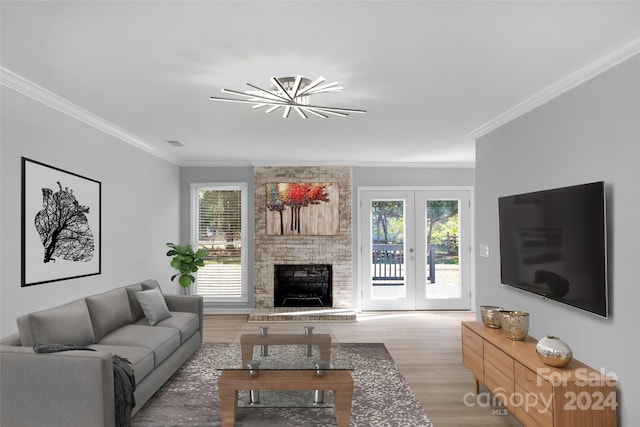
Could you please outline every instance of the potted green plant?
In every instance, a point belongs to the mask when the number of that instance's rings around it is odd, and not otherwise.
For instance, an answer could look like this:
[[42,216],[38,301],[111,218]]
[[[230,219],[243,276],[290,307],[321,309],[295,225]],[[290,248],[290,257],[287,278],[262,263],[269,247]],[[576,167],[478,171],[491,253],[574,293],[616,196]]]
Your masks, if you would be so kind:
[[192,274],[197,272],[199,268],[204,266],[204,257],[208,255],[208,250],[201,249],[194,251],[191,245],[179,245],[172,243],[165,244],[170,248],[166,255],[172,257],[170,265],[179,272],[171,277],[172,282],[177,276],[179,285],[186,290],[191,284],[195,282],[195,276]]

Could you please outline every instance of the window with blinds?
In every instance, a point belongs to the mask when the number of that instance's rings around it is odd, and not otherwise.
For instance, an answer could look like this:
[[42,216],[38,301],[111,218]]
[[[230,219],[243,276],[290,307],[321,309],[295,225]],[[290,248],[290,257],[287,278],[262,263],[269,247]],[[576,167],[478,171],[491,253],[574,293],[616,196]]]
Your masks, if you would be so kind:
[[246,302],[248,295],[246,279],[246,272],[247,196],[247,184],[191,184],[192,212],[192,246],[209,251],[204,266],[197,271],[196,292],[204,297],[205,302]]

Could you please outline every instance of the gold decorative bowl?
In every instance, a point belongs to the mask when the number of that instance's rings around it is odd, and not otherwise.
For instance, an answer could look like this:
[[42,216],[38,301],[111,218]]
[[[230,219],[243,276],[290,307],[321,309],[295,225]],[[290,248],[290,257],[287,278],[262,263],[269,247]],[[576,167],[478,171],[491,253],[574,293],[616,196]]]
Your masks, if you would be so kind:
[[521,311],[501,311],[501,325],[507,337],[508,338],[514,340],[524,340],[528,337],[529,323],[529,313]]
[[482,320],[485,326],[496,329],[501,328],[501,317],[500,313],[503,309],[497,306],[481,306],[481,314]]

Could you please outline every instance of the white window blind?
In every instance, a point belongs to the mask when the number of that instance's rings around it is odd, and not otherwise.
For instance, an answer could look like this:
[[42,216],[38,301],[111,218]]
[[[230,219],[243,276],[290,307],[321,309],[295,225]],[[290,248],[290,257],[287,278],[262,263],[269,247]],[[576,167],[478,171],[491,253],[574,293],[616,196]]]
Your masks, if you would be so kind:
[[200,268],[197,274],[196,287],[197,294],[202,295],[205,301],[214,302],[246,302],[248,294],[246,276],[247,193],[247,184],[191,184],[192,212],[192,246],[209,251],[205,261],[205,266]]

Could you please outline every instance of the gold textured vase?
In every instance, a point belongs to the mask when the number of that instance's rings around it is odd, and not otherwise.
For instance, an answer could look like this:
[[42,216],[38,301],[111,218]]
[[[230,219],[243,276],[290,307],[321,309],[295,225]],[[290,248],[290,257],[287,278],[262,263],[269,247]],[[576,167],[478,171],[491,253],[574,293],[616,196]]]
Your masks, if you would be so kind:
[[501,325],[507,338],[514,340],[524,340],[528,337],[529,323],[529,313],[521,311],[501,311]]
[[500,319],[501,315],[500,313],[503,309],[497,306],[481,306],[481,316],[483,322],[487,327],[497,329],[501,328],[501,324]]

